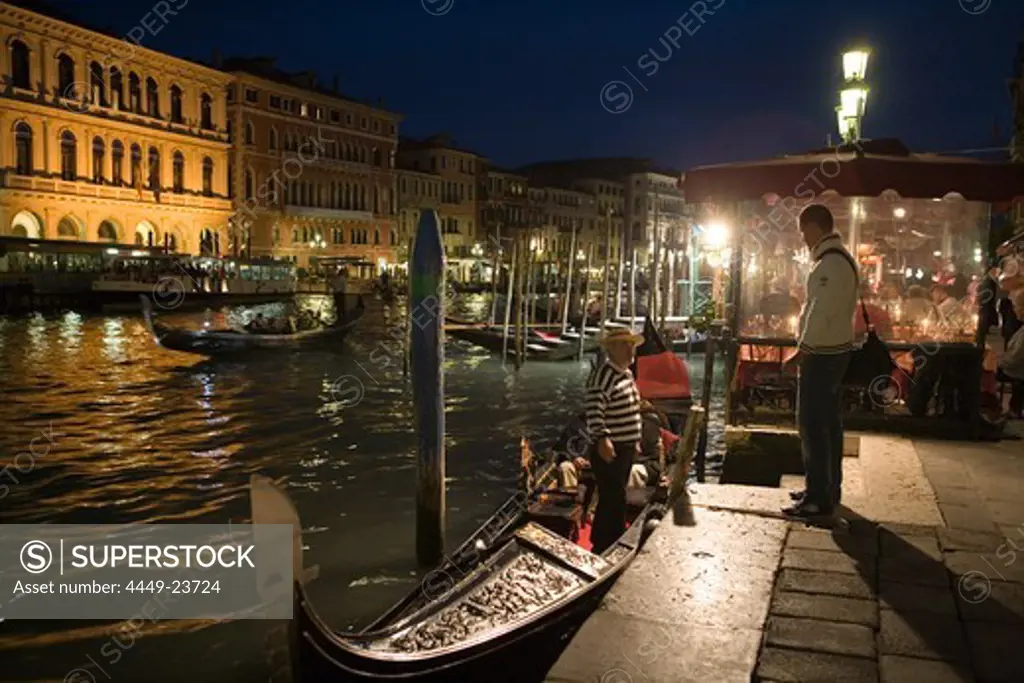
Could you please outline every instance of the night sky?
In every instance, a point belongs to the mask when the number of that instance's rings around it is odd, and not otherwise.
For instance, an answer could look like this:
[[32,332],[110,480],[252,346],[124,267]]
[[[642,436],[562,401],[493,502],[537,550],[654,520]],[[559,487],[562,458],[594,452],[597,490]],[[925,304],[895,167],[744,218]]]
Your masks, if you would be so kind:
[[[821,145],[836,128],[834,109],[841,70],[839,54],[844,47],[862,40],[875,50],[867,72],[872,88],[863,130],[866,137],[898,137],[918,151],[946,151],[996,146],[994,126],[1004,146],[1010,136],[1010,102],[1006,85],[1024,26],[1024,1],[1015,0],[705,0],[716,11],[701,23],[692,13],[690,0],[341,0],[167,0],[171,6],[186,5],[142,45],[207,62],[217,47],[223,55],[277,55],[282,69],[315,69],[325,85],[338,73],[343,93],[362,100],[384,99],[386,107],[407,116],[401,133],[416,136],[442,131],[502,166],[578,156],[639,156],[679,168],[801,151]],[[140,24],[155,0],[49,1],[85,19],[124,34]],[[629,83],[635,97],[625,111],[614,115],[603,109],[601,91],[613,79]],[[626,92],[619,84],[608,91],[608,107],[623,107]],[[650,55],[640,67],[637,62],[651,47],[665,60],[651,76]],[[667,32],[680,46],[658,42]]]

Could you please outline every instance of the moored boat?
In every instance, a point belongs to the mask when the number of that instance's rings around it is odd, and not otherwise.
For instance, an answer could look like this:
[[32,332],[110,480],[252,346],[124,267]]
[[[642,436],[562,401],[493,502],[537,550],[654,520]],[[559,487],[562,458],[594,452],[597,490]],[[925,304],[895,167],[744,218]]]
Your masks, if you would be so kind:
[[142,295],[141,300],[145,322],[156,343],[167,349],[208,356],[217,356],[276,349],[295,349],[341,339],[358,323],[365,311],[363,300],[359,296],[357,306],[341,315],[333,324],[314,329],[290,333],[258,333],[226,329],[208,330],[189,330],[169,327],[156,320],[149,297]]
[[[531,328],[526,341],[526,354],[528,360],[553,361],[569,360],[577,357],[580,351],[579,332],[571,330],[563,334],[556,334]],[[515,351],[515,334],[511,329],[506,341],[503,327],[469,323],[449,319],[448,323],[457,323],[445,330],[447,334],[499,354],[504,350],[512,355]],[[583,353],[588,354],[597,350],[597,328],[587,328],[584,332]]]

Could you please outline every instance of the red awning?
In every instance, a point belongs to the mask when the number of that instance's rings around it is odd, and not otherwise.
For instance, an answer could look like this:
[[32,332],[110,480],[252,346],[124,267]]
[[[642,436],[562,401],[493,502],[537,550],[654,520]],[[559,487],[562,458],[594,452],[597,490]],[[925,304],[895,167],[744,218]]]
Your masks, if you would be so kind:
[[912,153],[895,139],[863,142],[859,149],[849,146],[766,160],[699,167],[687,172],[683,178],[682,189],[688,202],[753,201],[770,194],[782,197],[813,197],[830,190],[846,197],[877,197],[888,189],[905,198],[940,198],[954,192],[968,200],[994,203],[1011,201],[1024,195],[1024,164],[994,163],[959,157]]

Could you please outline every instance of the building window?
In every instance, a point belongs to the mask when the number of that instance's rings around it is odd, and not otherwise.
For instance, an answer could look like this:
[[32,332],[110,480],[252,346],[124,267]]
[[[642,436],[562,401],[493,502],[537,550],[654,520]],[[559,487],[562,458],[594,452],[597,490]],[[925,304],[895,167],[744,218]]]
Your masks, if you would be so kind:
[[324,112],[323,108],[318,106],[314,106],[314,115],[317,120],[323,120],[323,112]]
[[11,77],[14,87],[27,90],[31,90],[31,70],[30,51],[26,44],[19,40],[16,40],[11,43]]
[[246,102],[254,104],[258,103],[258,91],[254,89],[246,88],[245,91],[245,98]]
[[304,117],[309,116],[309,107],[308,103],[304,102],[300,104],[300,115]]
[[148,77],[146,87],[147,111],[148,115],[154,118],[160,118],[159,90],[156,82],[152,77]]
[[368,129],[368,119],[365,117],[361,117],[361,121],[360,123],[361,127],[364,131]]
[[203,194],[206,196],[213,196],[214,163],[210,157],[204,157],[202,165],[203,187]]
[[141,147],[137,144],[131,145],[131,166],[130,170],[131,176],[131,187],[142,188],[142,152]]
[[245,199],[249,200],[253,199],[254,193],[254,179],[252,169],[246,169],[244,181],[245,185]]
[[109,74],[109,87],[112,107],[118,110],[125,110],[125,105],[123,90],[123,78],[121,72],[115,67],[111,67]]
[[171,101],[171,121],[175,123],[183,123],[182,95],[182,90],[176,85],[172,86],[170,91]]
[[380,230],[378,227],[374,232],[374,245],[380,245],[381,243],[381,239]]
[[272,127],[269,132],[269,151],[277,151],[278,147],[278,134],[277,129]]
[[182,152],[176,151],[173,156],[173,191],[180,194],[184,192],[185,161]]
[[282,107],[282,101],[280,96],[276,95],[269,95],[269,106],[271,109],[280,110]]
[[336,124],[340,124],[341,120],[341,115],[339,111],[335,110],[330,110],[330,122]]
[[92,147],[92,169],[93,183],[102,184],[104,177],[104,170],[105,144],[101,137],[96,136],[93,140]]
[[142,99],[141,81],[136,73],[129,73],[129,110],[136,113],[141,113]]
[[90,96],[93,104],[104,107],[108,105],[104,80],[104,69],[99,63],[94,61],[90,65],[89,69],[90,73]]
[[230,161],[227,165],[227,185],[228,197],[233,198],[235,194],[235,190],[233,182],[234,176],[234,166]]
[[255,145],[255,130],[254,126],[251,121],[247,121],[245,125],[245,145]]
[[378,120],[374,120],[373,123],[373,130],[376,134],[380,132],[380,123]]
[[293,100],[287,99],[282,99],[282,109],[287,112],[294,113],[294,104]]
[[20,175],[31,175],[33,171],[33,156],[32,139],[33,135],[31,127],[26,122],[19,122],[15,128],[16,158],[16,172]]
[[158,150],[154,147],[150,147],[148,155],[149,173],[148,185],[151,190],[156,191],[161,190],[160,169],[160,158]]
[[111,146],[112,168],[112,174],[111,181],[115,186],[119,186],[123,185],[123,164],[124,148],[122,143],[118,140],[114,140]]
[[75,87],[75,62],[68,54],[61,54],[58,58],[58,85],[60,97],[71,99],[76,98]]
[[372,153],[373,155],[373,166],[381,166],[382,157],[379,148],[374,148]]
[[77,147],[75,135],[70,131],[64,131],[61,135],[60,143],[61,145],[61,176],[64,181],[74,181],[77,177],[77,166],[76,162],[77,154]]
[[[441,158],[441,168],[446,170],[447,166],[447,157],[443,156]],[[433,168],[433,163],[432,166]]]
[[235,85],[228,85],[226,88],[226,99],[228,103],[233,103],[235,100]]
[[233,120],[228,119],[226,126],[226,130],[227,136],[229,142],[234,142],[233,127]]
[[205,130],[213,130],[213,103],[212,99],[208,94],[204,93],[201,97],[201,127]]
[[117,242],[117,229],[110,221],[104,220],[100,225],[98,229],[98,237],[100,241]]

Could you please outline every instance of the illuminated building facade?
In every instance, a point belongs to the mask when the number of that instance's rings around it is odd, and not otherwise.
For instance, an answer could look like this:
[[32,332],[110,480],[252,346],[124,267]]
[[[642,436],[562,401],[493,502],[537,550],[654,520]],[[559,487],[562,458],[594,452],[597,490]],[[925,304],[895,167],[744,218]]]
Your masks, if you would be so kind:
[[348,257],[368,265],[366,275],[395,263],[398,255],[397,208],[394,165],[400,115],[341,96],[336,87],[321,88],[312,72],[294,74],[278,70],[271,59],[227,59],[221,66],[233,76],[227,91],[232,149],[230,176],[236,214],[232,221],[233,243],[255,256],[271,256],[290,259],[303,268],[314,268],[318,257]]
[[0,129],[5,141],[0,147],[0,234],[32,238],[111,242],[160,246],[184,253],[212,253],[225,248],[231,204],[227,197],[228,144],[226,126],[225,89],[231,77],[219,71],[7,3],[0,3],[0,37],[3,41],[0,98]]

